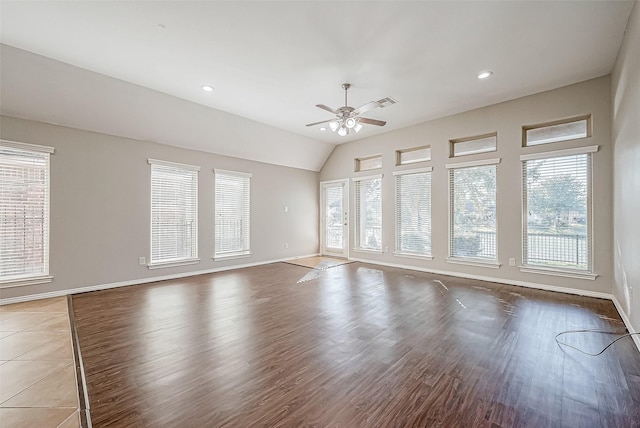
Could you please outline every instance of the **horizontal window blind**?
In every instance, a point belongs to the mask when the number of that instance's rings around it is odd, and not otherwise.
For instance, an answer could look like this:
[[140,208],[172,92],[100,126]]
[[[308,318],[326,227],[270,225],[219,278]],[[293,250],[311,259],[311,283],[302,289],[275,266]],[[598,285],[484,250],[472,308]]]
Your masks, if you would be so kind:
[[364,178],[356,181],[356,212],[355,216],[356,222],[356,248],[360,249],[378,251],[382,250],[382,177],[376,177],[374,178]]
[[486,165],[471,167],[450,169],[450,211],[449,252],[451,258],[466,258],[479,259],[483,261],[497,261],[496,234],[496,165]]
[[45,151],[36,151],[0,144],[0,281],[7,282],[36,277],[47,276],[49,272],[49,182],[50,178],[49,159],[51,150]]
[[530,266],[591,271],[590,201],[591,153],[575,155],[525,160],[523,164],[523,204],[526,215],[523,237],[523,263]]
[[215,257],[250,255],[250,174],[238,173],[217,170],[215,174]]
[[198,258],[198,168],[185,165],[174,164],[150,160],[151,166],[151,211],[152,216],[151,229],[151,264],[178,262]]
[[420,172],[399,174],[395,176],[396,196],[395,214],[396,218],[396,253],[431,256],[431,172],[424,171]]

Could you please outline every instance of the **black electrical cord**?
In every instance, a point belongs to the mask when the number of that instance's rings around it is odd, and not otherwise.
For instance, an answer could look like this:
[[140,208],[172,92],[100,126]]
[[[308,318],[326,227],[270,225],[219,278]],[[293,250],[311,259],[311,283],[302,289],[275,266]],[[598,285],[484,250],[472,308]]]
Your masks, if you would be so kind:
[[640,335],[640,333],[626,333],[612,341],[599,352],[597,353],[590,353],[578,348],[574,346],[558,340],[559,337],[566,334],[577,333],[589,333],[612,334],[623,334],[619,331],[608,331],[589,329],[584,330],[569,330],[558,333],[555,337],[555,341],[560,347],[565,346],[576,350],[584,354],[591,356],[599,356],[604,352],[611,346],[618,341],[626,337],[630,337],[634,335]]

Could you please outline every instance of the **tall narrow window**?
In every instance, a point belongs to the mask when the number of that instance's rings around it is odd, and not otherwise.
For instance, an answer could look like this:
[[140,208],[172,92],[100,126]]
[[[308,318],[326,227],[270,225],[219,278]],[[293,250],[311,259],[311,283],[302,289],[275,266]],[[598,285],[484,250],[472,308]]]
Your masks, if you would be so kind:
[[49,158],[54,149],[49,147],[3,141],[0,141],[0,283],[32,284],[51,281],[49,274]]
[[382,251],[382,175],[365,177],[354,179],[356,187],[356,202],[355,219],[356,223],[355,238],[355,248],[359,250]]
[[555,270],[575,270],[591,273],[591,236],[590,232],[591,192],[591,153],[597,151],[597,146],[521,156],[523,171],[523,208],[525,215],[523,226],[523,266],[532,268],[539,267]]
[[450,170],[450,223],[449,262],[458,259],[469,259],[476,262],[497,265],[496,232],[496,174],[498,159],[491,159],[486,161],[469,162],[447,165]]
[[218,259],[227,257],[244,256],[250,255],[250,182],[251,174],[215,169],[215,253],[214,258]]
[[199,167],[157,160],[149,159],[151,167],[151,251],[150,268],[171,266],[194,263],[198,262],[198,175]]
[[424,169],[395,172],[396,196],[396,246],[395,253],[399,255],[431,256],[431,174],[432,168],[424,168]]

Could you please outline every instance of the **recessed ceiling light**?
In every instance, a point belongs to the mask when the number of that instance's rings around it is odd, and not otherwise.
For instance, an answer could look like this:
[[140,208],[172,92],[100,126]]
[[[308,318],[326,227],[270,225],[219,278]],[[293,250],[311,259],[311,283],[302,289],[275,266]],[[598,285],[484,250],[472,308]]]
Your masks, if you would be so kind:
[[321,126],[320,131],[326,131],[326,127],[322,127]]
[[489,70],[485,71],[484,71],[478,74],[478,79],[485,79],[489,77],[493,74],[493,72]]
[[211,92],[214,91],[214,87],[210,85],[202,85],[202,89],[207,92]]

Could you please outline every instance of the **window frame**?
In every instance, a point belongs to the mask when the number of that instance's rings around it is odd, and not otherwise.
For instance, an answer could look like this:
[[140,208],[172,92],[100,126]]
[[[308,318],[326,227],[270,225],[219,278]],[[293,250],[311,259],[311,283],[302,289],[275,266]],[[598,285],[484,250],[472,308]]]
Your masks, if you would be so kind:
[[[382,158],[382,154],[376,154],[374,155],[359,157],[354,159],[354,172],[362,172],[378,170],[382,168],[382,164],[383,160]],[[375,159],[380,159],[380,166],[369,168],[362,168],[363,161],[369,161]]]
[[39,284],[48,283],[52,282],[53,278],[50,274],[50,260],[51,198],[51,155],[55,153],[55,148],[48,146],[32,144],[0,139],[0,145],[13,150],[36,154],[45,157],[45,173],[46,177],[44,181],[45,188],[44,197],[44,212],[43,219],[44,231],[42,240],[43,250],[43,268],[41,273],[20,275],[13,275],[0,278],[0,289]]
[[[501,163],[501,158],[494,158],[490,159],[455,163],[445,165],[449,172],[449,192],[448,239],[448,250],[447,263],[460,264],[493,268],[498,268],[502,265],[499,262],[499,249],[498,220],[497,216],[498,212],[497,204],[498,200],[497,171],[498,173],[497,165]],[[496,252],[495,259],[488,259],[469,257],[453,256],[454,228],[454,198],[453,175],[455,170],[478,167],[483,166],[496,166],[496,186],[495,193],[496,209],[495,232]]]
[[399,180],[406,175],[429,174],[429,240],[432,240],[432,208],[431,204],[432,192],[432,167],[398,171],[393,172],[395,183],[395,210],[395,243],[394,256],[423,259],[428,260],[433,260],[433,247],[431,244],[429,253],[422,253],[406,251],[401,251],[401,236],[399,215],[401,214],[399,205],[401,204],[400,197],[398,193]]
[[[150,245],[148,269],[154,269],[181,266],[199,263],[200,259],[198,258],[199,248],[199,241],[198,237],[199,229],[198,214],[199,204],[199,173],[200,167],[191,165],[173,162],[155,159],[148,159],[148,162],[151,167],[150,170]],[[190,257],[186,257],[173,259],[167,259],[155,261],[153,258],[153,211],[153,174],[154,166],[170,168],[191,172],[195,172],[195,189],[191,190],[195,192],[195,198],[194,217],[192,220],[195,224],[195,231],[192,238],[196,241],[191,245],[195,247],[195,254],[192,253]]]
[[[252,255],[251,248],[251,179],[254,175],[250,173],[218,169],[214,169],[214,246],[214,253],[213,257],[214,261],[227,260],[232,259],[249,257]],[[243,212],[239,214],[242,217],[246,216],[249,226],[242,229],[243,235],[243,242],[246,242],[247,247],[237,251],[229,252],[224,252],[218,253],[216,229],[217,229],[218,206],[217,197],[218,175],[246,179],[246,188],[244,185],[242,190],[248,192],[242,195],[243,203]]]
[[[410,165],[423,162],[428,162],[432,160],[431,153],[431,145],[425,145],[423,146],[396,150],[396,166]],[[430,155],[426,158],[420,158],[416,160],[408,161],[402,161],[402,155],[406,153],[410,153],[418,151],[426,150],[428,149]]]
[[[383,202],[382,198],[383,192],[383,174],[369,176],[357,177],[352,179],[355,187],[354,192],[355,203],[354,215],[354,219],[353,223],[355,226],[354,235],[353,251],[357,252],[361,252],[381,254],[384,252],[383,237],[384,228],[383,221]],[[380,249],[364,248],[360,246],[360,219],[361,207],[359,203],[359,190],[360,182],[365,181],[372,180],[375,179],[380,179]]]
[[[594,273],[594,258],[593,209],[593,153],[597,153],[599,146],[597,145],[569,149],[549,151],[522,155],[520,156],[521,166],[521,183],[522,229],[521,256],[522,263],[519,267],[520,272],[542,274],[573,278],[582,279],[595,280],[598,275]],[[528,242],[527,238],[528,226],[527,212],[528,214],[527,201],[526,162],[531,160],[550,159],[577,155],[588,154],[587,173],[587,249],[588,253],[587,258],[588,268],[584,270],[573,268],[563,268],[528,264],[527,261]]]
[[[497,131],[489,133],[468,137],[453,139],[449,139],[449,158],[458,158],[460,157],[477,155],[487,153],[492,153],[497,151],[498,141],[497,135]],[[486,150],[478,152],[471,153],[455,154],[455,150],[454,148],[456,144],[485,139],[491,137],[495,137],[495,147],[490,150]]]
[[[522,126],[522,147],[527,148],[540,146],[544,146],[547,144],[551,144],[569,141],[581,140],[592,136],[592,114],[585,114],[583,115],[536,124]],[[528,144],[527,131],[555,126],[565,124],[583,121],[586,120],[586,137],[567,138],[536,144]]]

